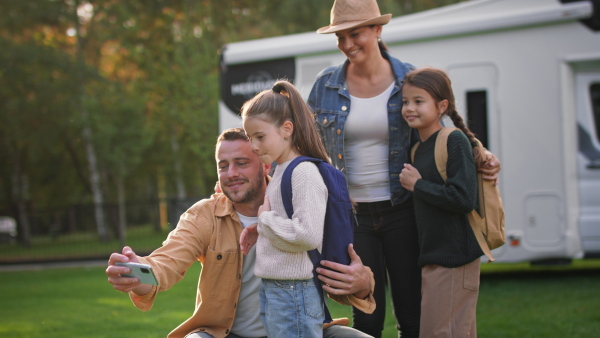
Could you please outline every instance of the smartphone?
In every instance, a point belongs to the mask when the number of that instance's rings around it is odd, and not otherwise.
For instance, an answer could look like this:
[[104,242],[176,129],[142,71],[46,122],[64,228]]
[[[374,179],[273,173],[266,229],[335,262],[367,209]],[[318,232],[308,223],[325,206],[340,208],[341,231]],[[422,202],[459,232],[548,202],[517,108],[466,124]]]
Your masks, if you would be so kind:
[[122,266],[130,268],[131,273],[127,274],[121,274],[122,277],[127,277],[138,278],[141,284],[158,285],[158,282],[154,274],[150,265],[137,263],[127,262],[115,262],[115,265]]

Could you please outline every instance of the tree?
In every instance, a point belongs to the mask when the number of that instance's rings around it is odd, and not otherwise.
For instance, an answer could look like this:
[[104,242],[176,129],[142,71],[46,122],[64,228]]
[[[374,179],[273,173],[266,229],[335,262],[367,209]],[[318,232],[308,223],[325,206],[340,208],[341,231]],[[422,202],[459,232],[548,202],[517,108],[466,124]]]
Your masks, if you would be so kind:
[[[0,209],[18,220],[21,241],[30,243],[28,213],[45,208],[65,208],[73,204],[95,203],[97,231],[101,239],[107,240],[115,228],[123,242],[127,218],[126,201],[159,198],[159,181],[165,181],[164,195],[180,201],[210,194],[215,183],[214,144],[218,131],[217,124],[219,93],[219,49],[227,43],[279,35],[313,31],[327,24],[333,0],[151,0],[44,0],[32,1],[0,0],[0,91],[0,155],[5,166],[0,166]],[[452,0],[378,0],[382,13],[392,13],[396,16],[456,2]],[[119,205],[119,220],[117,226],[110,220],[103,220],[103,207],[107,202]]]

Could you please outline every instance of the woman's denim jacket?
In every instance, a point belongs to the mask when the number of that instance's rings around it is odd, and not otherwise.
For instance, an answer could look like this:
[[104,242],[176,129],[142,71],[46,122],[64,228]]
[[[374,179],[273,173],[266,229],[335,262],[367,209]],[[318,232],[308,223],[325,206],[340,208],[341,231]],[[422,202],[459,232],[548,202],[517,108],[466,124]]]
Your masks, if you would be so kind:
[[[347,60],[341,65],[327,68],[318,75],[307,102],[316,115],[315,117],[326,148],[334,166],[346,174],[344,151],[344,125],[350,110],[350,97],[347,87],[345,73],[349,61]],[[399,175],[405,163],[409,163],[409,155],[411,147],[418,139],[418,135],[415,130],[411,129],[403,118],[401,112],[402,105],[401,86],[405,74],[414,68],[411,64],[406,64],[391,56],[383,50],[383,55],[391,64],[395,79],[395,84],[388,102],[389,159],[389,177],[391,194],[390,199],[394,206],[405,201],[410,197],[410,192],[404,189],[399,182]]]

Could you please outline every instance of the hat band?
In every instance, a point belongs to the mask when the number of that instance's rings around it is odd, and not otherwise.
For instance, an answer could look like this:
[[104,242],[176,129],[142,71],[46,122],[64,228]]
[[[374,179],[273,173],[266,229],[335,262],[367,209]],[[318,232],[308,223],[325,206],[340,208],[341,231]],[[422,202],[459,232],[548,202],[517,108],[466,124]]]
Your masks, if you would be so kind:
[[369,19],[360,19],[358,20],[349,20],[339,21],[331,24],[330,26],[336,26],[347,23],[356,22],[361,22],[371,20]]

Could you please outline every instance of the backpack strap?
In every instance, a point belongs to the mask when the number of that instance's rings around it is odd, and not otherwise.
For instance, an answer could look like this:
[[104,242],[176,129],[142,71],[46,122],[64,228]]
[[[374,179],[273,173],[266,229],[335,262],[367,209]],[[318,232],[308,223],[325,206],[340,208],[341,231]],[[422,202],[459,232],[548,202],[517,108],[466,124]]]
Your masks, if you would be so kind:
[[[298,156],[290,162],[290,163],[286,168],[282,176],[281,185],[281,193],[284,206],[287,215],[289,219],[292,219],[293,214],[292,191],[292,174],[295,167],[301,162],[306,161],[310,161],[314,163],[318,166],[323,160],[318,159],[305,156]],[[325,314],[325,319],[324,323],[330,323],[332,320],[327,304],[322,287],[322,283],[318,278],[318,274],[315,269],[320,266],[321,255],[317,249],[308,250],[307,252],[313,264],[313,280],[317,289],[322,302]]]
[[[441,177],[446,181],[447,177],[446,167],[448,158],[447,145],[447,141],[449,134],[455,130],[461,130],[457,128],[447,127],[443,127],[438,134],[436,141],[434,153],[436,165]],[[479,245],[484,253],[488,258],[490,262],[495,261],[482,232],[480,229],[483,225],[484,219],[478,214],[476,210],[472,210],[467,216],[471,227],[477,240]],[[477,174],[478,188],[479,197],[483,192],[481,191],[482,187],[482,178],[480,174]],[[481,199],[479,199],[480,208],[486,207],[481,203]],[[478,147],[482,147],[481,142],[477,139]]]
[[411,151],[411,163],[414,164],[414,159],[416,151],[420,143],[420,141],[418,141],[412,146]]
[[452,127],[443,127],[439,132],[436,141],[434,153],[435,155],[435,160],[438,171],[445,182],[447,178],[446,166],[448,157],[447,146],[447,141],[449,134],[455,130],[460,130]]
[[286,168],[282,176],[281,185],[281,191],[284,207],[286,211],[288,218],[292,218],[293,213],[292,196],[292,184],[291,180],[293,171],[296,166],[301,162],[306,161],[310,161],[318,165],[319,162],[323,162],[322,160],[305,156],[298,156],[290,162],[290,163]]

